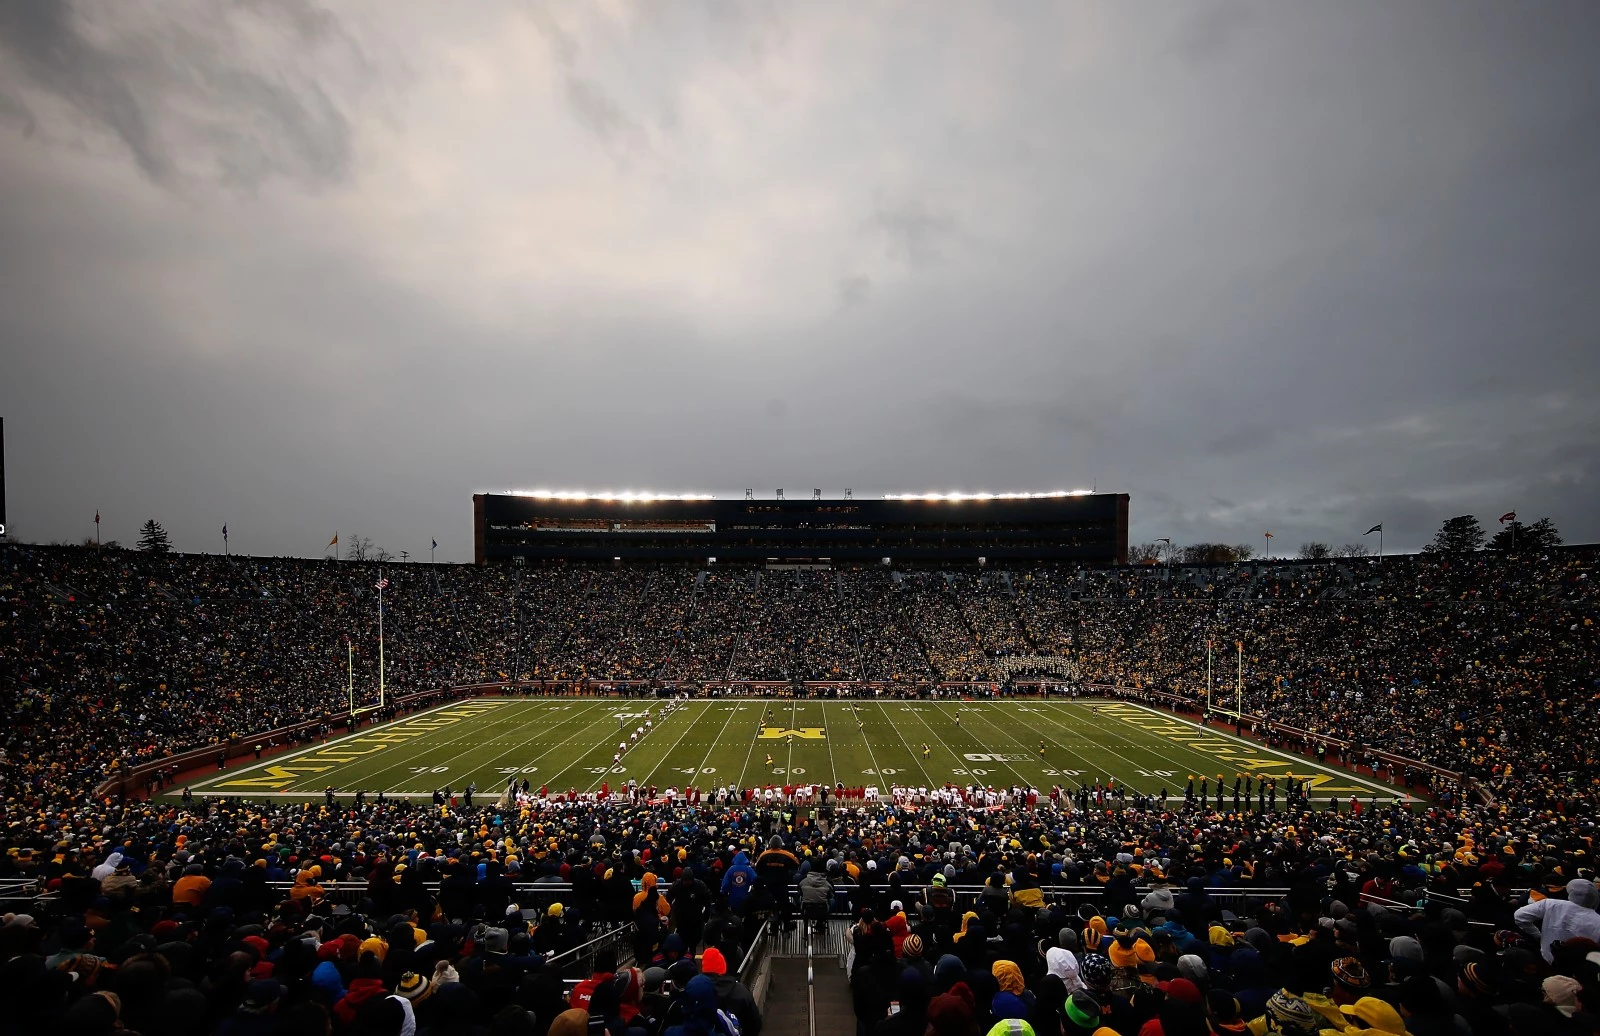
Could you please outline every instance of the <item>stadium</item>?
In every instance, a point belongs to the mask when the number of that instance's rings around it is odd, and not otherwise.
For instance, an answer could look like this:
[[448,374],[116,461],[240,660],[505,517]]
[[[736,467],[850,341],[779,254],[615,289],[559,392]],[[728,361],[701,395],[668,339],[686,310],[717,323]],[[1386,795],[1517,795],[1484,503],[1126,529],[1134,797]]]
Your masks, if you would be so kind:
[[1600,1036],[1600,60],[1600,2],[786,3],[769,0],[0,1],[0,1036]]
[[[1592,745],[1593,548],[1190,565],[1125,565],[1127,497],[1112,498],[1093,534],[1071,497],[1043,497],[1049,510],[989,523],[976,557],[962,505],[895,528],[910,557],[850,561],[834,536],[788,531],[836,502],[800,501],[768,541],[738,529],[742,548],[767,560],[677,559],[687,519],[676,503],[571,500],[552,522],[546,500],[477,497],[477,566],[321,561],[19,545],[0,548],[13,719],[5,734],[7,953],[49,950],[60,978],[134,990],[166,942],[208,938],[281,996],[297,976],[335,1018],[360,990],[419,989],[465,1019],[597,1003],[715,973],[741,1028],[824,1017],[830,997],[863,1011],[862,974],[931,1007],[940,997],[902,984],[924,957],[1000,1002],[1012,965],[1043,995],[1070,957],[1083,981],[1068,1001],[1113,1012],[1141,1009],[1118,985],[1230,989],[1241,1004],[1259,968],[1279,971],[1287,1007],[1318,1003],[1318,982],[1353,1004],[1381,966],[1419,1003],[1407,931],[1456,961],[1468,950],[1538,970],[1552,910],[1585,908],[1600,780]],[[10,986],[10,1002],[47,1005],[57,993]],[[1088,541],[1106,545],[1085,562],[1059,560]],[[152,1002],[187,1004],[177,988]]]

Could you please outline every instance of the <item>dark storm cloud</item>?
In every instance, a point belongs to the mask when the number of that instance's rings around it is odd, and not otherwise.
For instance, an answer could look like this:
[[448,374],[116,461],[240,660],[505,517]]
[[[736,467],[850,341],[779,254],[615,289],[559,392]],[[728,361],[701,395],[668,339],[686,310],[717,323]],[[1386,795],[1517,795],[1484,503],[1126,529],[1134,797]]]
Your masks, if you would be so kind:
[[1080,488],[1131,492],[1133,537],[1256,543],[1352,542],[1381,520],[1389,550],[1416,548],[1451,514],[1552,516],[1571,540],[1600,539],[1600,354],[1593,272],[1600,257],[1600,13],[1589,3],[1548,3],[1531,12],[1488,3],[1237,3],[1150,9],[1062,4],[1017,7],[1007,20],[963,4],[905,10],[877,5],[387,5],[366,11],[299,0],[183,5],[4,4],[0,6],[0,410],[7,421],[10,520],[29,539],[81,538],[97,508],[122,540],[147,516],[162,518],[185,549],[218,549],[225,521],[235,550],[315,555],[336,529],[419,555],[437,535],[441,559],[466,559],[471,491],[548,486],[730,491],[802,486],[855,492]]
[[249,45],[245,36],[262,25],[285,25],[303,44],[324,41],[337,27],[331,14],[296,2],[253,0],[234,9],[218,4],[198,18],[173,18],[150,30],[126,23],[96,24],[105,9],[55,0],[19,0],[0,5],[0,45],[21,81],[71,106],[78,114],[115,134],[144,175],[164,184],[191,172],[250,187],[278,174],[320,184],[344,178],[351,158],[351,128],[346,117],[318,84],[297,79],[291,66],[254,70],[240,51]]

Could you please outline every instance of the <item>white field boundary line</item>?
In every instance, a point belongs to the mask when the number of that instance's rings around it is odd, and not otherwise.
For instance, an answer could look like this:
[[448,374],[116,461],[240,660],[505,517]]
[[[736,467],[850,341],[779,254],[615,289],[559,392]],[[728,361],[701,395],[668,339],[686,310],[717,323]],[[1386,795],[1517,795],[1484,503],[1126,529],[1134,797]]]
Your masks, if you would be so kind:
[[1408,794],[1397,794],[1395,789],[1371,781],[1346,771],[1333,769],[1302,756],[1286,752],[1221,731],[1200,727],[1196,724],[1138,703],[1123,702],[1161,719],[1180,723],[1206,733],[1215,735],[1249,749],[1259,754],[1271,754],[1297,765],[1307,765],[1314,770],[1336,779],[1346,779],[1360,784],[1375,792],[1385,794],[1393,801],[1414,801],[1415,797]]
[[649,786],[653,777],[672,757],[682,743],[687,734],[692,731],[713,705],[713,702],[708,702],[698,715],[688,722],[683,732],[663,756],[639,782],[644,786]]
[[[495,715],[492,711],[466,720],[466,728],[454,732],[455,736],[380,767],[364,780],[375,783],[387,773],[399,769],[408,771],[406,778],[424,775],[412,772],[418,768],[411,765],[420,759],[439,758],[441,753],[447,753],[449,772],[445,774],[447,786],[453,785],[457,778],[458,762],[466,756],[462,750],[451,750],[464,742],[485,743],[483,726],[478,722],[485,716]],[[513,701],[517,712],[531,712],[548,705],[548,701]],[[461,775],[464,785],[470,782],[476,768],[467,767]],[[423,766],[424,771],[434,768],[431,763]],[[518,723],[516,730],[522,728],[526,723]],[[375,756],[373,761],[377,762],[381,756]]]
[[199,790],[213,785],[223,778],[233,779],[250,772],[274,765],[280,765],[304,755],[331,748],[348,741],[389,730],[402,724],[427,717],[436,712],[477,702],[496,701],[500,704],[511,704],[513,700],[469,698],[441,705],[362,731],[353,732],[330,741],[314,745],[244,767],[220,771],[203,781],[190,785],[191,790]]

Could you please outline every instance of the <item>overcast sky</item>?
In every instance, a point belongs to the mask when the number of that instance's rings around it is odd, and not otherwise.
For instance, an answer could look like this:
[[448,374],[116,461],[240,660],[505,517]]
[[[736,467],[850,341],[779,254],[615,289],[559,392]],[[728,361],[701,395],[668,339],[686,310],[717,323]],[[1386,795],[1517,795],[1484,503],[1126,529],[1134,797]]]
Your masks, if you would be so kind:
[[317,555],[335,531],[444,560],[470,560],[472,492],[517,487],[803,492],[1070,489],[1130,492],[1133,539],[1150,539],[1349,543],[1383,521],[1389,550],[1415,548],[1450,514],[1552,516],[1570,542],[1600,540],[1600,4],[1573,2],[952,3],[472,2],[252,0],[139,3],[0,2],[0,381],[10,525],[25,540],[81,539],[100,510],[105,537],[131,541],[144,518],[164,521],[180,550],[220,550],[224,522],[236,552]]

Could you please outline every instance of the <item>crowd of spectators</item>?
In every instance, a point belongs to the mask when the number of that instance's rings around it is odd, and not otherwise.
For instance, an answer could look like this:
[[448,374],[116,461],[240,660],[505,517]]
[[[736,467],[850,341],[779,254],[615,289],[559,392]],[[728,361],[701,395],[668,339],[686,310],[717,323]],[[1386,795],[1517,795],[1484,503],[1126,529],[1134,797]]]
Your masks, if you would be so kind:
[[[605,566],[512,567],[385,565],[383,679],[397,692],[506,681],[653,681],[678,686],[733,681],[885,682],[912,688],[940,681],[1002,681],[1001,659],[1044,656],[1067,662],[1083,681],[1172,694],[1196,706],[1242,704],[1246,712],[1465,773],[1508,802],[1597,801],[1600,752],[1588,731],[1600,723],[1594,552],[1578,549],[1510,559],[1495,553],[1201,567],[969,572]],[[370,689],[379,682],[377,567],[368,564],[10,546],[0,549],[0,683],[12,704],[0,768],[8,790],[50,782],[90,786],[110,769],[344,710],[348,683]]]
[[[0,550],[0,685],[11,721],[0,731],[0,875],[47,889],[45,914],[12,911],[0,927],[0,1031],[103,1033],[578,1033],[759,1036],[760,1020],[725,970],[798,880],[806,908],[851,912],[852,987],[863,1035],[975,1036],[995,1024],[1012,1036],[1201,1036],[1377,1029],[1398,1036],[1580,1036],[1594,1031],[1594,811],[1598,787],[1594,554],[1586,551],[1089,572],[1055,568],[981,573],[605,566],[482,568],[352,564],[7,546]],[[1209,644],[1219,699],[1242,664],[1245,711],[1469,773],[1494,797],[1412,810],[1231,812],[1194,804],[1089,810],[869,806],[777,812],[749,806],[527,803],[505,808],[385,803],[127,802],[93,793],[107,774],[175,752],[345,710],[347,681],[377,683],[378,579],[384,578],[384,676],[393,691],[518,680],[652,680],[680,686],[734,679],[892,681],[906,691],[942,679],[991,680],[993,660],[1019,654],[1070,657],[1087,678],[1204,703]],[[602,921],[635,921],[634,962],[565,991],[560,953]],[[1199,887],[1287,889],[1224,910]],[[936,887],[983,886],[957,900]]]
[[[38,882],[49,901],[0,920],[0,1026],[19,1032],[166,1034],[556,1034],[759,1036],[765,1019],[736,972],[765,917],[777,926],[852,917],[846,960],[859,1033],[1042,1036],[1312,1036],[1374,1029],[1396,1036],[1584,1036],[1594,1033],[1600,929],[1593,878],[1595,822],[1522,806],[1240,813],[1197,804],[1059,814],[1052,809],[855,806],[800,811],[617,802],[573,804],[536,800],[507,809],[394,803],[264,804],[212,799],[194,804],[87,802],[24,820],[9,810],[0,880]],[[581,971],[567,952],[608,923],[630,924],[622,941]]]

